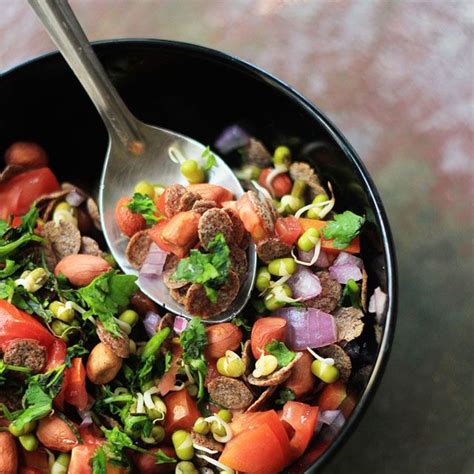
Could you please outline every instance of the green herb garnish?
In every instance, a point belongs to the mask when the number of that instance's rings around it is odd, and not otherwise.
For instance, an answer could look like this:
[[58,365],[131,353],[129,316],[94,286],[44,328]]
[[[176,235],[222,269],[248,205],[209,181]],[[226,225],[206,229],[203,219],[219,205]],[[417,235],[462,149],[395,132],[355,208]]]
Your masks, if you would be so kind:
[[83,319],[87,319],[92,316],[97,316],[104,326],[105,329],[115,336],[120,337],[121,331],[119,326],[113,316],[118,313],[119,309],[128,306],[132,294],[137,290],[137,286],[135,282],[136,276],[131,275],[117,274],[115,270],[110,270],[94,279],[88,286],[79,289],[77,293],[85,305],[89,308],[83,315]]
[[295,393],[290,389],[288,388],[281,388],[278,393],[278,398],[274,402],[278,405],[284,405],[287,401],[291,401],[296,399]]
[[217,301],[217,289],[224,284],[227,280],[231,264],[229,248],[222,233],[218,233],[209,245],[209,253],[203,253],[198,250],[194,249],[190,251],[190,256],[179,261],[176,271],[171,278],[176,281],[182,280],[203,285],[206,291],[206,295],[213,304]]
[[342,293],[341,302],[340,301],[341,306],[345,307],[349,307],[351,306],[357,308],[361,308],[361,293],[360,286],[353,279],[349,279],[346,284]]
[[334,220],[329,221],[325,227],[320,229],[325,239],[334,239],[333,244],[334,248],[345,249],[350,243],[360,232],[360,230],[365,221],[365,217],[356,215],[350,211],[346,211],[341,214],[335,214]]
[[145,218],[146,224],[150,225],[157,222],[161,219],[156,216],[157,210],[156,206],[154,202],[148,195],[139,193],[135,193],[131,201],[126,207],[130,209],[133,213],[140,214]]
[[269,353],[277,358],[278,362],[280,368],[286,366],[292,362],[296,356],[295,352],[289,350],[284,343],[273,339],[271,343],[267,343],[265,346],[265,350]]
[[206,160],[204,166],[203,164],[203,168],[205,171],[209,171],[213,166],[217,166],[217,163],[215,155],[210,151],[210,147],[208,145],[201,155],[202,158]]

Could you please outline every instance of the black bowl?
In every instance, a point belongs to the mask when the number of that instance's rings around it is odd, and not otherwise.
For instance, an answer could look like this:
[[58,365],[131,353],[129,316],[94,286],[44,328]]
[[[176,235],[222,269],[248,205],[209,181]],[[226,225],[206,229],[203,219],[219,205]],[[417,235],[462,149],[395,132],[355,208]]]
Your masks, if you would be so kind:
[[[364,257],[368,263],[370,290],[380,285],[388,295],[381,342],[372,346],[373,369],[354,411],[336,438],[320,457],[313,462],[311,453],[296,467],[294,472],[316,472],[342,445],[361,418],[376,390],[384,371],[394,333],[397,302],[397,287],[395,253],[387,219],[375,186],[357,155],[345,138],[315,106],[288,86],[265,72],[234,57],[199,46],[159,40],[122,40],[97,43],[94,48],[120,94],[133,113],[141,120],[188,135],[205,144],[211,144],[225,126],[238,122],[270,147],[285,143],[290,144],[317,167],[323,178],[330,179],[335,188],[338,208],[366,214],[367,222],[362,239]],[[29,61],[4,73],[0,79],[0,149],[1,155],[12,142],[20,140],[36,141],[46,148],[60,179],[79,182],[93,188],[98,181],[107,145],[107,133],[98,114],[66,63],[58,53],[51,53]]]

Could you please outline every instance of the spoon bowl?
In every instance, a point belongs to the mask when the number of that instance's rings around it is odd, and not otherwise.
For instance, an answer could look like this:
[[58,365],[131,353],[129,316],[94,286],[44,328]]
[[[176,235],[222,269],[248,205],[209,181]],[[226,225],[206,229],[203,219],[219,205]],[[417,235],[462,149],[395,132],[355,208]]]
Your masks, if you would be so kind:
[[[121,99],[92,49],[84,32],[66,0],[28,0],[31,6],[93,102],[102,118],[109,134],[109,144],[101,179],[99,197],[99,205],[104,235],[114,258],[125,273],[139,275],[129,263],[125,254],[128,239],[121,234],[114,218],[114,212],[117,201],[124,196],[131,195],[135,184],[143,179],[165,185],[178,183],[187,184],[180,172],[179,166],[168,158],[168,151],[171,146],[175,147],[187,158],[199,158],[206,147],[194,140],[174,132],[145,124],[134,117]],[[216,316],[202,321],[211,322],[223,322],[231,319],[241,312],[248,300],[253,287],[256,270],[256,254],[254,245],[249,245],[248,270],[237,296],[227,310]],[[148,296],[167,310],[184,317],[191,318],[181,305],[174,301],[161,277],[152,282],[137,282],[141,290]],[[212,167],[208,174],[208,182],[228,188],[238,199],[244,191],[235,175],[222,159],[216,155],[217,166]]]

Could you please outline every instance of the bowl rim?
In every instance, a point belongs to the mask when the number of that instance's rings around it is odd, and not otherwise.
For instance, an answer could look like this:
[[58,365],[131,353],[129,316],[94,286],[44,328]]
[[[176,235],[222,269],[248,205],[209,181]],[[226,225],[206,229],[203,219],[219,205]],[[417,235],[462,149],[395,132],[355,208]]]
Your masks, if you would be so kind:
[[[223,63],[229,63],[256,78],[269,83],[305,109],[318,121],[333,138],[344,154],[354,164],[375,211],[375,217],[379,226],[383,244],[386,267],[388,304],[382,337],[370,377],[352,413],[337,436],[323,453],[307,468],[306,473],[314,473],[329,461],[343,446],[358,425],[372,400],[378,388],[387,364],[395,332],[398,303],[398,283],[395,247],[387,216],[378,191],[368,171],[357,153],[342,133],[322,111],[307,98],[292,87],[268,72],[234,55],[204,46],[186,42],[153,38],[130,37],[95,41],[91,42],[94,48],[100,51],[119,46],[140,47],[156,47],[203,55],[210,59]],[[9,68],[0,74],[0,80],[33,64],[62,55],[56,50],[51,50],[28,59]]]

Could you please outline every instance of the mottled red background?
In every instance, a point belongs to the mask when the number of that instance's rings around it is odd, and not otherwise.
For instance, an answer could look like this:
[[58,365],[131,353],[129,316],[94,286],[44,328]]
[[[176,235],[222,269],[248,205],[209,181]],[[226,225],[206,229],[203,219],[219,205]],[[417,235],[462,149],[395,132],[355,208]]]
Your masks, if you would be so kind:
[[[398,250],[401,298],[398,327],[391,360],[379,392],[355,435],[324,471],[330,473],[474,473],[472,348],[474,304],[473,243],[474,224],[473,95],[474,54],[473,49],[474,1],[288,0],[76,0],[71,2],[91,40],[124,37],[157,37],[198,43],[229,52],[268,70],[310,98],[336,123],[358,151],[375,180],[389,215]],[[0,0],[0,70],[4,70],[54,47],[24,0]]]

